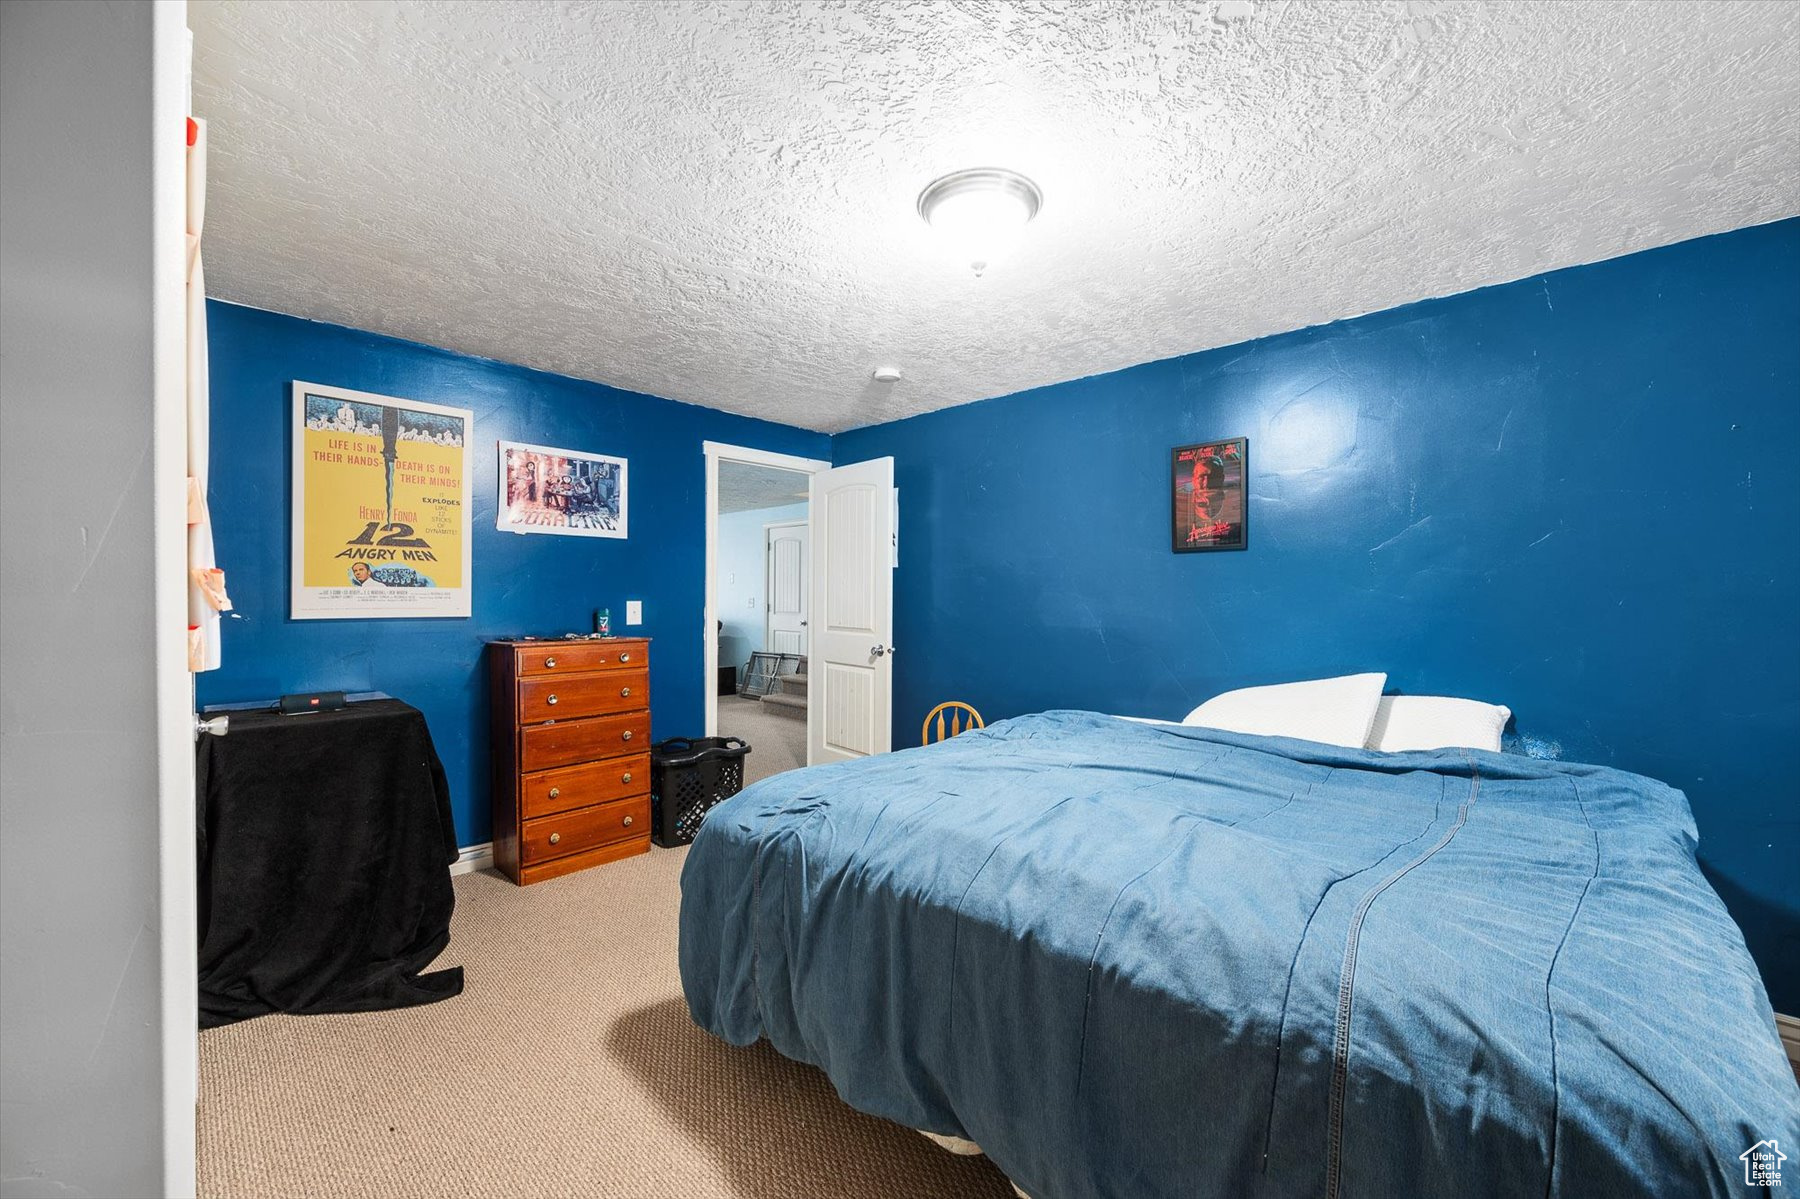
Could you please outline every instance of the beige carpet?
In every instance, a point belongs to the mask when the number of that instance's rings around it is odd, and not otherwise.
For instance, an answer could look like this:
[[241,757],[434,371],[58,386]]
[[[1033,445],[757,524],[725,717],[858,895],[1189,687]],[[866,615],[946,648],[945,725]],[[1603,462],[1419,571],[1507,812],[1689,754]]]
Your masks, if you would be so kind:
[[740,696],[721,696],[718,701],[718,735],[739,737],[750,744],[752,750],[746,759],[746,785],[778,773],[804,766],[806,757],[806,722],[803,715],[791,715],[763,705],[759,699]]
[[460,877],[452,944],[440,963],[465,965],[466,993],[433,1006],[365,1015],[263,1018],[200,1034],[199,1187],[201,1196],[431,1196],[804,1199],[1010,1199],[1011,1188],[986,1158],[955,1158],[908,1130],[845,1107],[820,1072],[787,1061],[766,1046],[733,1048],[692,1025],[680,995],[676,962],[677,877],[686,851],[657,851],[522,890],[487,872]]

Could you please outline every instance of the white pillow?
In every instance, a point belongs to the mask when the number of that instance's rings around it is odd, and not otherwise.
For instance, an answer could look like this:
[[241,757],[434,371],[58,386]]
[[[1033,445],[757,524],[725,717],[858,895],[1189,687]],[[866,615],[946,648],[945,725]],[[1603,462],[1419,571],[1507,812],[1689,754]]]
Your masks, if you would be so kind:
[[1511,716],[1509,708],[1460,698],[1421,696],[1382,696],[1365,747],[1389,752],[1464,747],[1499,752],[1502,730]]
[[1288,737],[1347,747],[1365,748],[1387,677],[1382,672],[1319,680],[1255,687],[1226,692],[1207,701],[1188,714],[1181,723],[1251,734]]

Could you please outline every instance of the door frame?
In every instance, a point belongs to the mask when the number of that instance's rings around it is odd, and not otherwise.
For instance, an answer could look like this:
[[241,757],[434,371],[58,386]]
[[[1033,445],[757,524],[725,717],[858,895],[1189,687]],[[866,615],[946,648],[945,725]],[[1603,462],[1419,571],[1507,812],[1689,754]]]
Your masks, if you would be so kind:
[[829,461],[704,440],[702,446],[705,464],[705,551],[704,558],[703,657],[704,737],[718,736],[717,672],[719,649],[717,630],[718,591],[717,582],[719,499],[719,462],[725,461],[783,469],[809,475],[831,468]]
[[156,916],[159,960],[163,1194],[177,1197],[194,1195],[197,1184],[198,1023],[197,854],[195,835],[195,686],[187,658],[188,587],[187,482],[188,478],[187,147],[191,45],[185,0],[157,0],[151,12],[151,101],[145,133],[151,144],[152,208],[152,376],[150,380],[153,544],[151,579],[157,763],[159,910]]
[[[808,519],[790,519],[763,523],[764,565],[765,578],[764,583],[765,606],[763,616],[765,650],[769,647],[772,640],[772,599],[774,588],[772,556],[770,552],[770,537],[773,530],[787,528],[810,528],[810,502]],[[809,536],[802,572],[803,611],[810,618],[811,553]],[[810,650],[810,637],[803,634],[802,640]],[[803,624],[810,634],[810,628],[804,620]]]

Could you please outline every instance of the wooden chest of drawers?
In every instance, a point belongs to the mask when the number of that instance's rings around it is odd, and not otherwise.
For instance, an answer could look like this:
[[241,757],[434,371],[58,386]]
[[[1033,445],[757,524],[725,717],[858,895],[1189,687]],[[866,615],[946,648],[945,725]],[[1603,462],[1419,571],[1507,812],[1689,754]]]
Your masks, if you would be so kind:
[[492,642],[488,648],[492,694],[493,840],[495,866],[521,886],[650,850],[650,729],[647,639],[616,638],[602,641]]

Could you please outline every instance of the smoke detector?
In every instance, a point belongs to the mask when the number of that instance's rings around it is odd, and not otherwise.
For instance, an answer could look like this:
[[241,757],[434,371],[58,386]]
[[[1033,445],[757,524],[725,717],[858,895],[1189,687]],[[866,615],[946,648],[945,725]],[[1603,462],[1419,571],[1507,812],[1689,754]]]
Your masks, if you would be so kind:
[[902,377],[900,369],[895,366],[879,366],[872,371],[872,378],[876,383],[891,384],[899,381]]

